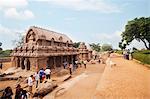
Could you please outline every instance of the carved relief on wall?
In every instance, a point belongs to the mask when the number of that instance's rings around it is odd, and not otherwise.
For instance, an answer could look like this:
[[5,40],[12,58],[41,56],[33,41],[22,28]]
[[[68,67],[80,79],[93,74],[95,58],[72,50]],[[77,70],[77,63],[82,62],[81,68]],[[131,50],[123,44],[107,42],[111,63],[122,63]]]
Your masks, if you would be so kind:
[[54,41],[55,41],[53,37],[51,40],[51,46],[54,46]]
[[61,35],[59,38],[59,42],[60,41],[58,46],[62,46],[62,43],[63,39]]
[[28,32],[30,33],[27,34],[26,40],[26,43],[31,43],[35,42],[35,34],[32,30]]

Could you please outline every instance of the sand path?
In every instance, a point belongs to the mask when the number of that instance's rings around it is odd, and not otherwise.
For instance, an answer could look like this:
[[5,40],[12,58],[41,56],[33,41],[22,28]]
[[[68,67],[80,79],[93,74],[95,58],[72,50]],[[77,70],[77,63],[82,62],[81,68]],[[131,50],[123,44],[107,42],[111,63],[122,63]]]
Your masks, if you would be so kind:
[[[96,88],[99,80],[100,80],[100,78],[104,70],[105,65],[102,65],[96,64],[94,65],[88,65],[86,70],[84,72],[85,76],[86,75],[83,79],[81,79],[77,82],[71,87],[62,95],[58,97],[55,97],[55,99],[91,99],[94,94]],[[83,73],[81,74],[82,76],[83,74]]]
[[115,57],[111,60],[117,64],[117,66],[113,67],[106,66],[104,70],[104,66],[106,65],[101,64],[91,65],[86,66],[88,67],[86,71],[84,72],[89,76],[85,78],[80,80],[77,82],[62,95],[54,98],[57,99],[150,99],[150,68],[148,68],[134,61],[130,60],[126,60],[121,57]]

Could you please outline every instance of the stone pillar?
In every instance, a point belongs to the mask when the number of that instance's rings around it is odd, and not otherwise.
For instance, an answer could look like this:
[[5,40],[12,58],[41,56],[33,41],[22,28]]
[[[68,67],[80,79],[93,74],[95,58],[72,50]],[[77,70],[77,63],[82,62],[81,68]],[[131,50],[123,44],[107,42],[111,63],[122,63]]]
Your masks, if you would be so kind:
[[66,59],[69,64],[69,56],[67,54]]
[[71,55],[71,63],[73,63],[73,55]]
[[63,56],[59,56],[61,57],[61,66],[63,66]]
[[53,59],[54,65],[55,70],[56,68],[56,57],[54,55]]
[[36,59],[35,63],[36,71],[39,71],[38,59]]

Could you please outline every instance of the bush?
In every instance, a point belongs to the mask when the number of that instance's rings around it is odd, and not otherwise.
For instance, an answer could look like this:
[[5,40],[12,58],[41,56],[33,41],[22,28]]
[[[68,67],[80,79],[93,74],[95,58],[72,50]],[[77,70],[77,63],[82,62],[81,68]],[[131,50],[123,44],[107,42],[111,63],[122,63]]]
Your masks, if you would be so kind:
[[150,50],[145,50],[143,51],[135,51],[133,54],[133,58],[140,61],[141,62],[145,64],[150,64]]
[[116,50],[116,53],[121,54],[123,54],[123,51],[121,50]]
[[0,51],[0,57],[9,57],[12,51],[13,50],[3,50],[5,51]]

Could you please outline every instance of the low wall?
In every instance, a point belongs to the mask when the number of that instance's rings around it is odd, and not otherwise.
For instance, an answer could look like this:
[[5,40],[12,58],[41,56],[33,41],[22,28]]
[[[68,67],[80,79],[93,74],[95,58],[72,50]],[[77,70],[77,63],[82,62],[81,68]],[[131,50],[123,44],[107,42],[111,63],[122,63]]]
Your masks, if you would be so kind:
[[0,58],[0,62],[11,62],[11,58],[10,57],[8,58]]

